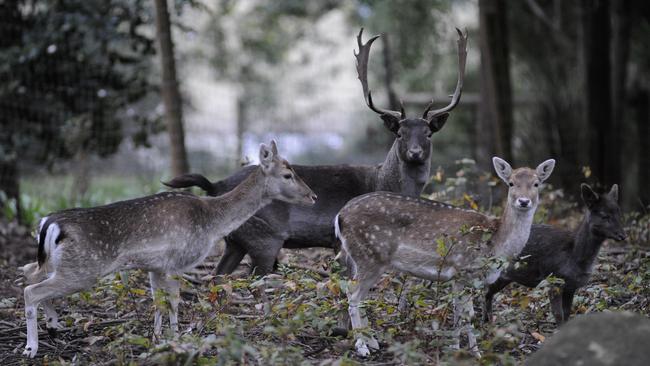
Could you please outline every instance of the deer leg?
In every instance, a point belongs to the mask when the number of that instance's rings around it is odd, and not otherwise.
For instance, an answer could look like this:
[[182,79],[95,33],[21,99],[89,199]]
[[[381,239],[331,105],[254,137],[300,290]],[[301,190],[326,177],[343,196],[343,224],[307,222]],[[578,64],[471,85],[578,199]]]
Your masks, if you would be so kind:
[[411,288],[411,283],[407,274],[401,277],[404,279],[403,284],[401,289],[397,308],[401,316],[405,316],[408,308],[408,294]]
[[473,332],[473,328],[471,322],[475,314],[474,313],[473,301],[471,295],[463,293],[463,286],[455,281],[452,285],[452,290],[455,296],[453,300],[454,324],[454,342],[451,347],[455,349],[460,349],[460,336],[463,331],[465,332],[468,338],[468,345],[472,353],[476,356],[480,358],[480,353],[478,349],[476,338]]
[[170,328],[174,337],[178,335],[178,308],[180,301],[180,286],[179,281],[172,276],[168,275],[167,274],[164,282],[165,290],[167,293],[170,306],[169,310],[169,314]]
[[563,317],[563,321],[568,321],[570,317],[571,313],[573,298],[575,293],[575,289],[568,289],[565,287],[562,292],[562,301]]
[[453,334],[454,339],[451,348],[456,350],[460,349],[460,338],[461,330],[459,325],[461,317],[461,305],[463,300],[460,296],[463,288],[455,280],[452,285],[452,291],[454,295],[452,302],[453,310],[453,325],[454,329]]
[[154,310],[154,314],[153,337],[155,341],[160,338],[162,334],[162,310],[166,305],[164,293],[165,291],[166,274],[155,272],[149,272],[150,284],[153,300],[155,312]]
[[57,336],[57,330],[62,328],[61,324],[58,321],[58,316],[54,307],[51,300],[44,300],[40,302],[43,308],[46,318],[46,327],[49,335],[53,338]]
[[39,304],[49,300],[71,294],[79,290],[90,286],[97,279],[93,277],[83,278],[66,278],[60,272],[56,272],[53,276],[39,283],[27,286],[24,291],[25,314],[27,329],[27,341],[23,355],[33,358],[36,354],[38,349],[37,308]]
[[216,268],[216,274],[218,275],[231,274],[237,267],[242,260],[246,253],[246,251],[240,243],[230,237],[226,237],[225,242],[226,242],[225,249],[224,253]]
[[266,237],[253,240],[248,242],[247,249],[252,261],[253,268],[251,272],[258,276],[263,276],[273,272],[277,257],[284,244],[284,239],[276,236],[271,237]]
[[475,316],[473,302],[471,295],[466,295],[467,300],[465,303],[465,312],[468,316],[468,319],[466,319],[467,324],[464,327],[468,340],[468,346],[471,353],[477,358],[481,358],[481,354],[478,346],[476,337],[474,333],[474,329],[471,321]]
[[554,317],[555,317],[557,326],[561,325],[564,321],[564,316],[562,306],[562,290],[557,287],[553,287],[549,289],[549,294],[551,309]]
[[[379,268],[368,270],[358,268],[355,279],[348,287],[348,310],[353,330],[357,331],[368,326],[367,318],[361,315],[359,308],[362,302],[366,297],[370,289],[374,286],[381,275],[386,268],[382,266]],[[358,355],[362,357],[367,357],[370,353],[369,348],[379,349],[378,342],[372,337],[367,337],[357,333],[356,336],[355,348]]]
[[486,323],[490,323],[492,320],[492,313],[493,297],[509,284],[511,281],[507,279],[502,276],[498,278],[495,282],[489,285],[486,292],[485,297],[483,316],[483,321]]

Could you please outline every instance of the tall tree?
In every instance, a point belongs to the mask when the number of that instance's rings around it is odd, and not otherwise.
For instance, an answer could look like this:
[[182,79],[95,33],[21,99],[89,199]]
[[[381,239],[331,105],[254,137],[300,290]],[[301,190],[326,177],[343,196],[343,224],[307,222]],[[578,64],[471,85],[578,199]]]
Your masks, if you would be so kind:
[[622,148],[623,141],[622,137],[624,129],[626,98],[627,100],[626,88],[627,72],[629,56],[631,29],[631,0],[619,0],[611,2],[611,116],[607,132],[608,140],[607,153],[605,157],[605,168],[607,172],[606,180],[610,183],[621,182],[623,169]]
[[[517,73],[513,77],[517,78],[517,92],[528,92],[533,98],[532,121],[518,132],[524,148],[518,152],[520,156],[525,154],[528,159],[536,160],[550,156],[561,157],[563,163],[558,165],[559,172],[553,179],[574,195],[579,194],[579,183],[585,178],[580,168],[588,164],[586,148],[588,141],[584,133],[583,107],[584,97],[584,79],[581,70],[583,57],[580,46],[582,38],[580,7],[576,3],[559,0],[539,2],[535,0],[509,2],[509,20],[511,28],[518,30],[510,34],[513,57],[518,61]],[[540,55],[552,55],[552,57],[540,57]]]
[[[251,119],[255,118],[256,107],[272,105],[276,102],[273,79],[278,75],[286,60],[286,55],[309,31],[317,20],[339,4],[339,0],[307,0],[303,1],[287,0],[268,1],[264,0],[252,0],[245,2],[230,0],[221,0],[216,3],[217,9],[211,13],[213,17],[207,32],[215,43],[215,52],[210,58],[217,78],[234,83],[238,88],[238,94],[236,99],[237,141],[235,165],[239,166],[244,159],[242,155],[244,134],[251,125]],[[263,117],[272,120],[273,116],[267,115]]]
[[122,125],[129,122],[144,127],[149,121],[138,113],[128,116],[123,112],[153,89],[147,79],[150,55],[153,54],[152,40],[142,34],[141,29],[149,15],[142,1],[118,0],[63,0],[54,2],[42,0],[0,2],[0,161],[7,166],[0,169],[0,189],[17,192],[18,172],[28,166],[50,166],[58,160],[71,158],[83,154],[106,156],[115,152],[124,135]]
[[189,167],[185,145],[182,111],[182,101],[177,78],[173,43],[171,31],[167,0],[154,0],[156,17],[156,29],[159,45],[162,74],[162,85],[161,89],[165,110],[165,119],[170,140],[171,160],[171,169],[172,175],[179,175],[189,172]]
[[603,0],[583,0],[583,20],[585,75],[585,118],[588,124],[589,148],[589,158],[591,170],[597,179],[607,185],[620,182],[620,165],[611,162],[619,156],[619,151],[617,138],[618,134],[612,121],[612,114],[610,44],[611,30],[609,1]]
[[481,53],[481,84],[480,88],[481,96],[477,121],[477,148],[476,155],[477,161],[484,169],[489,170],[490,164],[489,157],[495,154],[512,162],[513,156],[511,143],[513,131],[512,100],[509,54],[507,10],[505,0],[479,0],[479,19],[480,23],[479,36],[479,45]]
[[[642,209],[645,213],[650,205],[650,144],[648,143],[650,140],[650,99],[649,82],[644,85],[636,85],[631,96],[631,102],[633,119],[636,124],[636,142],[638,151],[637,158],[638,171],[637,184],[638,199]],[[636,209],[640,207],[635,205]]]

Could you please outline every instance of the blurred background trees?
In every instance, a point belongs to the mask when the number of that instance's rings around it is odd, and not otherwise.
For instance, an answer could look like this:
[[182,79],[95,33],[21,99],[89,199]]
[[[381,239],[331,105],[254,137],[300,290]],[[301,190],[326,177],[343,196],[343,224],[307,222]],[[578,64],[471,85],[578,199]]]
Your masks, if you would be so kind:
[[[645,210],[650,202],[649,92],[650,50],[645,44],[650,37],[650,4],[641,0],[531,0],[517,1],[491,0],[376,0],[176,1],[169,3],[169,36],[175,54],[157,54],[156,12],[166,1],[19,0],[0,2],[0,180],[1,200],[17,196],[21,183],[31,195],[40,182],[58,177],[74,177],[68,195],[82,195],[91,187],[88,177],[142,177],[127,184],[161,189],[158,180],[188,169],[216,177],[228,174],[250,156],[259,142],[274,136],[280,140],[284,155],[299,163],[380,163],[391,137],[374,114],[366,109],[355,74],[352,53],[358,28],[366,27],[365,35],[384,34],[370,57],[370,85],[379,104],[394,107],[403,99],[409,116],[418,116],[431,99],[445,105],[456,79],[455,26],[470,31],[469,57],[463,99],[443,130],[434,136],[433,167],[452,176],[454,162],[465,157],[475,159],[481,169],[489,170],[489,158],[496,153],[522,166],[553,156],[559,162],[551,183],[574,196],[581,181],[606,185],[621,183],[626,209]],[[173,143],[160,122],[171,109],[163,107],[163,92],[169,84],[177,87],[174,124],[167,124]],[[176,62],[176,84],[165,70],[170,59]],[[186,151],[188,164],[173,161],[180,158]],[[171,126],[184,126],[181,134]]]

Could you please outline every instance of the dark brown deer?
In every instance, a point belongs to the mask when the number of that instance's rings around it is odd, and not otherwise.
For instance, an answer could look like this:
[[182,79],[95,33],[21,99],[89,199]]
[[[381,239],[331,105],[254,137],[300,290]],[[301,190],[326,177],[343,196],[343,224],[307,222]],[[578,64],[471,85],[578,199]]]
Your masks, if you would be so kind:
[[578,228],[573,232],[547,225],[533,225],[529,239],[520,256],[520,265],[511,268],[501,274],[497,281],[488,286],[485,298],[485,310],[483,316],[484,321],[490,321],[492,317],[492,302],[495,295],[513,281],[531,288],[536,286],[551,274],[564,280],[564,284],[557,288],[552,288],[549,293],[552,311],[558,325],[568,320],[571,313],[572,303],[575,292],[587,283],[591,275],[599,250],[606,239],[622,240],[626,238],[623,228],[621,211],[618,202],[618,185],[613,185],[609,193],[600,195],[595,192],[586,184],[581,184],[581,193],[586,209],[582,222]]
[[[25,313],[27,328],[27,342],[23,354],[34,358],[38,349],[37,306],[41,304],[46,315],[48,331],[59,328],[57,315],[51,303],[52,299],[68,295],[90,287],[101,277],[120,270],[141,269],[149,271],[152,295],[157,298],[159,288],[168,294],[170,326],[173,333],[178,331],[177,313],[179,301],[179,283],[173,276],[192,268],[204,260],[216,242],[248,220],[256,211],[275,200],[304,204],[313,204],[316,197],[309,187],[299,178],[287,161],[278,155],[274,141],[269,147],[263,144],[260,149],[260,166],[233,190],[219,197],[198,197],[188,193],[168,192],[92,208],[77,208],[55,212],[40,221],[38,262],[22,267],[29,285],[24,289]],[[154,336],[161,335],[162,311],[157,305],[154,317]]]
[[[336,237],[341,241],[341,255],[345,260],[352,276],[348,291],[349,314],[353,329],[358,330],[367,326],[367,320],[362,316],[358,308],[384,272],[394,270],[433,281],[448,281],[454,279],[454,293],[462,290],[461,282],[476,278],[484,279],[488,285],[499,277],[500,270],[486,264],[487,257],[506,261],[519,254],[528,239],[535,211],[538,205],[540,184],[549,177],[554,167],[555,161],[551,159],[544,162],[535,169],[523,168],[513,170],[506,161],[496,157],[492,159],[497,174],[509,187],[503,214],[500,219],[438,202],[386,192],[374,192],[356,198],[347,203],[335,218]],[[464,328],[468,336],[470,349],[478,355],[477,343],[470,324],[461,327],[461,319],[473,317],[472,297],[463,296],[454,305],[454,321],[457,334]],[[370,348],[379,348],[376,340],[357,333],[355,348],[359,355],[365,357],[370,353]],[[490,239],[485,238],[486,233],[490,234]]]
[[[333,247],[335,240],[332,222],[339,209],[352,198],[372,191],[392,191],[415,197],[419,196],[430,174],[431,147],[430,137],[443,127],[450,113],[460,101],[466,60],[467,35],[458,30],[458,78],[456,88],[450,103],[443,108],[435,110],[429,105],[421,118],[407,118],[402,107],[400,112],[376,107],[373,102],[367,79],[367,70],[370,47],[379,36],[372,37],[366,44],[362,43],[362,28],[357,37],[359,52],[355,53],[358,75],[368,107],[380,116],[386,128],[394,134],[396,138],[384,162],[375,166],[353,166],[347,165],[325,166],[311,166],[293,165],[296,171],[320,198],[313,207],[300,207],[281,202],[275,202],[260,211],[237,230],[227,237],[225,252],[215,271],[219,274],[227,274],[233,272],[247,252],[252,260],[255,273],[262,275],[272,271],[281,248]],[[250,165],[221,181],[212,183],[202,176],[197,174],[179,176],[166,183],[168,187],[179,188],[197,186],[206,191],[208,195],[215,196],[228,192],[257,168]]]

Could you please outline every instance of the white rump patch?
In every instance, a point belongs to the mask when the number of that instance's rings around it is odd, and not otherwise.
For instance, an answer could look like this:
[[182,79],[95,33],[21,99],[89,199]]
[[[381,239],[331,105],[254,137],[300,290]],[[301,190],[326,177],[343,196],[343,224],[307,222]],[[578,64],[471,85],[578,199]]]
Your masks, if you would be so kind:
[[44,217],[39,221],[39,224],[36,239],[37,243],[41,242],[40,241],[40,234],[43,226],[48,218],[48,216]]
[[44,244],[44,249],[46,254],[50,257],[50,261],[54,262],[52,256],[56,248],[56,242],[61,232],[59,225],[53,222],[48,228],[46,234]]
[[350,273],[350,278],[356,277],[357,270],[357,266],[355,260],[348,254],[350,253],[348,249],[346,240],[342,235],[340,230],[339,221],[339,214],[337,214],[334,219],[335,236],[341,243],[341,250],[337,257],[339,259],[342,255],[345,262],[349,267]]

